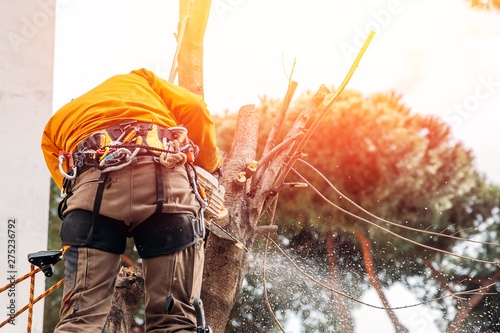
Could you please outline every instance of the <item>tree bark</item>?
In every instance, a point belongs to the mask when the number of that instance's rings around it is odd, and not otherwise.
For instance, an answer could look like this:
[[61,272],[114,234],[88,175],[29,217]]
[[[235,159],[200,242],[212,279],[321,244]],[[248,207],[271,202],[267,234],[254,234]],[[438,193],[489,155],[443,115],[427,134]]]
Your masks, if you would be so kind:
[[[446,333],[454,333],[458,332],[463,322],[472,309],[485,297],[484,293],[477,293],[479,294],[474,294],[466,301],[461,301],[457,306],[457,313],[455,317],[451,323],[449,323]],[[488,283],[485,283],[481,286],[484,287],[492,282],[490,280]],[[484,290],[486,292],[489,290]]]
[[137,308],[144,294],[144,281],[141,267],[135,267],[127,268],[122,267],[117,277],[112,303],[104,333],[128,333],[130,329]]
[[189,16],[186,25],[177,61],[178,65],[178,83],[179,85],[198,95],[204,96],[203,81],[203,42],[211,5],[211,0],[180,0],[179,21],[178,30],[180,34],[181,23],[187,15]]
[[[236,125],[236,130],[230,154],[224,161],[224,178],[222,183],[226,189],[225,198],[225,205],[228,210],[228,216],[219,223],[229,231],[248,248],[252,248],[256,227],[256,220],[250,220],[250,212],[251,206],[248,201],[247,192],[248,184],[233,181],[240,172],[255,159],[257,144],[258,125],[259,121],[255,114],[253,105],[248,105],[240,109]],[[215,333],[223,332],[231,310],[240,292],[247,266],[247,256],[245,251],[235,246],[235,242],[210,235],[206,251],[202,295],[207,321]]]
[[372,245],[370,239],[357,229],[354,234],[358,239],[360,241],[365,265],[365,269],[369,277],[370,282],[376,291],[383,304],[383,305],[393,324],[397,333],[407,333],[408,329],[403,326],[399,321],[395,314],[390,308],[389,304],[386,298],[379,280],[376,274],[375,269],[373,262],[372,249]]
[[[498,282],[500,278],[500,271],[497,270],[493,275],[488,278],[480,279],[470,279],[470,281],[473,281],[479,284],[480,287],[483,288],[479,294],[479,292],[471,295],[471,296],[468,300],[460,299],[457,305],[458,312],[452,322],[448,326],[446,333],[456,333],[460,328],[463,322],[472,309],[485,297],[489,290],[493,288],[492,282]],[[486,288],[488,285],[491,287]]]
[[[326,236],[327,246],[328,260],[330,271],[333,290],[343,291],[341,285],[339,282],[339,275],[337,261],[337,257],[335,251],[335,242],[334,238],[333,233],[328,233]],[[344,333],[353,333],[354,331],[352,320],[349,310],[347,307],[344,297],[336,293],[333,294],[343,330]]]

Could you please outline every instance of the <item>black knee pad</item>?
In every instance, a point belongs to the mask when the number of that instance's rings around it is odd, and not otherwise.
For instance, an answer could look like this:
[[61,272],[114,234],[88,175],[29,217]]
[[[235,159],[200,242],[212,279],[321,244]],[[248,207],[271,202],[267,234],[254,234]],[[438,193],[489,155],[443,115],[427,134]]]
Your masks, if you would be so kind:
[[91,243],[87,243],[88,238],[92,225],[92,211],[77,209],[69,212],[65,215],[61,228],[60,233],[61,240],[63,245],[69,245],[77,247],[88,247],[117,254],[123,254],[126,246],[127,230],[127,226],[121,221],[113,219],[100,215],[97,216],[92,229]]
[[186,248],[195,244],[201,239],[203,232],[198,220],[192,214],[169,214],[164,213],[160,214],[154,214],[131,231],[133,236],[138,253],[141,258],[151,258],[172,253]]

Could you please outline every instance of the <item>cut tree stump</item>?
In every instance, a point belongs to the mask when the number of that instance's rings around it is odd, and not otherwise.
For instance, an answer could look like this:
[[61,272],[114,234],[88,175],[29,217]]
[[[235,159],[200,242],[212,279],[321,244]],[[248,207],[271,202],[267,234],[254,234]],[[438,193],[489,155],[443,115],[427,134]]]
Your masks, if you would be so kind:
[[107,333],[128,333],[133,321],[134,315],[141,300],[144,295],[144,281],[142,268],[138,267],[122,267],[117,277],[115,285],[115,289],[112,301],[112,305],[104,332]]

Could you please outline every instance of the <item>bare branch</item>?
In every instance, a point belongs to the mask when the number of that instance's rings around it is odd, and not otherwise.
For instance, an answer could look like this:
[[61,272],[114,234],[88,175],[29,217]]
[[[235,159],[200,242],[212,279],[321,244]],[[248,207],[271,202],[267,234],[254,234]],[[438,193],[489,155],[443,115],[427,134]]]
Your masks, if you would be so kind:
[[[473,308],[485,297],[486,293],[478,293],[471,296],[468,301],[462,301],[465,306],[459,307],[458,311],[455,317],[452,322],[448,326],[448,330],[447,328],[446,333],[454,333],[458,332],[460,328],[462,323]],[[480,288],[485,289],[483,290],[488,291],[495,283],[486,286],[482,285]]]
[[451,252],[436,248],[414,241],[382,227],[375,223],[369,220],[365,219],[342,208],[332,202],[328,199],[308,181],[299,173],[294,169],[291,170],[296,174],[302,179],[309,184],[309,185],[321,198],[334,207],[348,215],[353,217],[361,221],[369,224],[396,237],[418,246],[438,252],[453,256],[460,258],[482,263],[491,264],[498,264],[498,262],[487,261],[459,255]]
[[[266,260],[268,245],[268,239],[266,239],[265,247],[264,251],[263,266],[262,270],[263,280],[264,295],[266,303],[266,305],[277,325],[279,326],[283,333],[285,333],[284,329],[275,315],[274,312],[271,307],[268,297],[267,293],[266,278],[266,273],[265,275],[266,269]],[[277,205],[277,198],[273,203],[273,208],[272,206],[271,212],[270,223],[272,224],[274,221],[275,214]],[[267,235],[266,233],[266,237],[268,237]]]
[[[292,146],[288,146],[287,149],[281,150],[275,155],[269,155],[270,151],[259,163],[259,168],[253,178],[252,189],[255,205],[256,206],[262,205],[265,201],[270,192],[270,190],[287,158]],[[310,117],[314,114],[317,107],[324,99],[329,92],[326,86],[322,85],[307,104],[301,112],[299,116],[295,121],[290,130],[285,138],[284,142],[288,142],[288,140],[296,135],[305,131],[305,127]],[[257,219],[260,216],[262,209],[258,213]]]
[[273,233],[278,231],[278,226],[276,225],[262,225],[264,226],[259,226],[256,228],[256,232],[259,234],[266,234]]
[[419,256],[422,261],[427,268],[429,268],[432,274],[445,290],[452,294],[455,292],[449,284],[444,277],[432,264],[432,263],[427,260],[421,256]]
[[384,293],[381,285],[377,275],[375,271],[375,266],[373,262],[372,245],[371,241],[367,236],[357,229],[353,232],[360,242],[363,255],[363,259],[365,264],[365,269],[368,275],[370,281],[372,285],[377,293],[385,308],[387,313],[393,324],[396,332],[401,333],[405,332],[405,333],[409,332],[407,328],[403,326],[395,314],[390,308],[388,301]]
[[[323,119],[332,106],[338,99],[352,76],[369,44],[375,33],[372,31],[366,40],[346,76],[340,86],[336,91],[333,96],[328,103],[324,106],[322,110],[311,126],[306,134],[295,150],[300,153],[316,129],[319,124]],[[289,159],[275,183],[273,187],[279,187],[281,183],[285,179],[296,160],[292,158],[293,159]]]
[[280,131],[282,126],[291,101],[297,87],[298,83],[294,81],[290,81],[286,94],[283,100],[268,138],[262,155],[266,155],[270,150],[274,148]]
[[268,240],[266,239],[263,261],[262,275],[263,279],[263,285],[264,295],[267,307],[274,320],[280,329],[283,333],[286,333],[283,327],[274,313],[270,304],[268,297],[266,281],[266,260],[268,244]]
[[[339,268],[339,263],[337,253],[335,250],[335,241],[333,232],[329,232],[326,236],[326,243],[328,264],[330,272],[331,283],[333,289],[340,290],[342,285],[340,281],[341,280]],[[353,321],[346,302],[348,300],[338,293],[334,293],[333,295],[337,309],[340,320],[341,325],[344,333],[354,333],[353,325]]]
[[[379,217],[373,214],[357,204],[345,195],[332,184],[322,173],[309,163],[301,159],[297,159],[306,165],[315,172],[338,194],[344,199],[357,208],[371,217],[387,224],[408,230],[432,235],[440,237],[444,237],[467,242],[476,243],[484,245],[500,246],[500,244],[496,243],[486,242],[477,241],[452,235],[444,234],[442,232],[438,233],[429,231],[428,230],[418,229],[407,226],[393,222],[387,220]],[[431,226],[427,227],[430,228]]]
[[244,171],[247,178],[251,177],[255,173],[257,169],[258,163],[257,161],[253,160],[245,169],[245,171]]
[[292,136],[287,138],[282,142],[266,154],[263,157],[259,162],[257,166],[257,170],[267,165],[272,159],[274,157],[279,153],[290,146],[292,144],[300,137],[304,135],[304,132],[299,132]]
[[303,188],[308,187],[308,185],[307,183],[297,182],[291,182],[287,183],[284,183],[279,187],[275,193],[278,193],[284,189],[291,188]]
[[[325,289],[338,294],[363,305],[377,309],[386,310],[385,307],[378,306],[367,303],[357,299],[339,291],[329,287],[326,285],[315,279],[300,268],[279,246],[276,242],[267,235],[263,235],[266,239],[270,241],[287,260],[303,275],[307,278]],[[419,306],[428,303],[436,301],[449,297],[460,295],[483,295],[490,294],[485,292],[496,284],[491,282],[491,284],[471,290],[460,292],[455,293],[452,295],[445,295],[438,298],[433,299],[409,305],[395,307],[388,308],[392,310],[404,309]]]

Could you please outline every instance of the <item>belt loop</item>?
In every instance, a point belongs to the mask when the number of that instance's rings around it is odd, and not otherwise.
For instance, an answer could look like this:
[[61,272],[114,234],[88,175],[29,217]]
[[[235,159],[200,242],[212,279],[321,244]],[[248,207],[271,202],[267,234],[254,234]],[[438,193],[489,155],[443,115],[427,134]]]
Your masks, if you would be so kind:
[[162,171],[162,167],[160,163],[156,162],[155,163],[156,182],[157,198],[157,205],[155,214],[156,213],[162,213],[163,203],[165,199],[163,181]]

